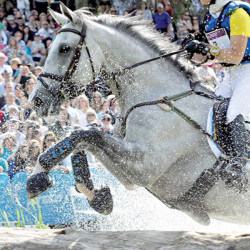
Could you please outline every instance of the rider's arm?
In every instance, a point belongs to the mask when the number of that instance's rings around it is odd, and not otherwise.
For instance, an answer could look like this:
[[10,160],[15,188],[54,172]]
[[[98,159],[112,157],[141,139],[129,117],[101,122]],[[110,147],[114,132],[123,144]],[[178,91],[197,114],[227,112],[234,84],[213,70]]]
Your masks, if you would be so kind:
[[241,8],[237,10],[236,10],[234,14],[233,13],[230,19],[231,40],[230,38],[231,45],[231,48],[227,49],[224,49],[220,50],[220,54],[215,58],[222,62],[235,64],[239,64],[242,60],[243,59],[249,36],[250,38],[250,18],[249,14],[243,9]]

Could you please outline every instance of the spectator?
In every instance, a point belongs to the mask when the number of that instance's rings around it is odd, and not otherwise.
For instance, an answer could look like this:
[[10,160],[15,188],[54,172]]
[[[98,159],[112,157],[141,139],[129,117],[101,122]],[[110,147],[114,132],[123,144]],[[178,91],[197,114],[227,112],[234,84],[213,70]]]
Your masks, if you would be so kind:
[[26,81],[26,85],[25,90],[28,96],[29,97],[35,88],[37,84],[37,82],[33,79],[29,79]]
[[0,52],[0,74],[1,74],[6,70],[12,74],[13,72],[11,66],[6,64],[7,58],[4,53]]
[[17,57],[15,57],[10,60],[10,64],[12,68],[13,72],[13,75],[14,79],[17,77],[20,72],[20,69],[19,68],[21,64],[21,60]]
[[[8,112],[5,112],[5,114],[7,122],[10,120],[15,119],[15,121],[20,121],[21,119],[20,115],[20,111],[17,106],[18,105],[13,105],[9,107]],[[10,132],[12,132],[11,130]]]
[[46,44],[46,42],[47,40],[52,38],[53,30],[49,28],[49,23],[47,21],[43,21],[42,26],[43,27],[38,30],[38,34],[39,34],[44,44]]
[[73,104],[76,100],[76,98],[68,102],[65,106],[67,109],[69,116],[69,118],[72,124],[79,124],[79,120],[78,113],[76,109]]
[[41,146],[40,142],[37,140],[33,139],[28,141],[28,158],[26,170],[28,172],[32,172],[36,164],[38,158],[41,153],[42,153]]
[[6,160],[12,155],[16,148],[17,144],[17,138],[16,138],[14,133],[10,132],[6,132],[2,137],[2,141],[3,155],[2,153],[1,157]]
[[190,15],[188,12],[186,12],[182,15],[182,19],[178,20],[176,25],[177,29],[177,33],[178,39],[177,44],[181,44],[181,43],[186,36],[191,32],[193,27],[192,26]]
[[20,83],[16,85],[15,88],[15,95],[18,100],[19,105],[20,103],[21,98],[25,95],[25,94],[21,84]]
[[17,30],[18,32],[18,26],[16,22],[15,21],[15,17],[12,15],[11,15],[7,17],[8,24],[7,25],[7,29],[10,33],[13,37],[15,33]]
[[24,24],[28,27],[29,27],[32,32],[35,33],[38,31],[37,24],[36,19],[35,21],[35,17],[34,15],[30,15],[29,20],[29,21]]
[[42,143],[42,152],[43,152],[58,142],[58,140],[54,132],[50,131],[49,131],[45,133]]
[[101,9],[101,13],[104,14],[104,13],[108,13],[109,9],[110,11],[111,5],[111,1],[109,0],[99,0],[99,4]]
[[109,102],[107,100],[103,100],[103,102],[100,108],[100,111],[97,115],[99,121],[101,121],[102,118],[104,114],[106,114],[109,108]]
[[18,45],[17,39],[14,37],[10,37],[9,41],[9,45],[6,46],[3,51],[7,53],[8,56],[8,60],[12,60],[10,59],[17,57],[18,55],[19,50]]
[[12,1],[8,0],[2,0],[2,4],[3,10],[7,15],[9,15],[13,14],[13,10],[14,6],[12,3]]
[[164,0],[164,4],[165,2],[164,7],[165,11],[169,14],[172,19],[173,16],[173,7],[171,5],[169,1],[166,1]]
[[[3,102],[4,106],[0,109],[5,112],[9,112],[9,110],[10,106],[15,105],[17,105],[18,101],[18,100],[13,93],[7,93],[5,96],[5,101]],[[5,85],[7,86],[10,84],[8,83]]]
[[47,20],[49,24],[49,28],[53,30],[60,27],[54,20],[54,18],[49,14],[47,14]]
[[171,19],[168,13],[166,13],[163,9],[163,4],[158,2],[157,7],[158,12],[154,14],[153,19],[153,21],[156,26],[156,28],[159,32],[168,34],[169,35],[170,35],[171,27]]
[[8,37],[5,31],[5,27],[4,27],[3,23],[0,23],[0,44],[2,44],[4,48],[8,43]]
[[26,96],[24,96],[20,98],[20,102],[21,108],[22,118],[23,116],[24,120],[27,120],[32,112],[32,108],[30,102],[29,104],[28,100]]
[[[6,69],[2,74],[3,78],[3,82],[0,85],[0,93],[1,95],[5,95],[7,93],[12,93],[16,92],[14,90],[16,84],[12,81],[12,78],[11,73],[9,73]],[[7,87],[6,84],[8,83],[9,83]]]
[[27,80],[32,79],[36,82],[37,82],[37,78],[33,75],[29,68],[29,67],[31,67],[26,64],[22,64],[19,68],[20,70],[20,74],[15,78],[15,82],[18,83],[20,83],[24,89],[26,88],[26,84]]
[[19,30],[22,34],[23,32],[25,27],[24,23],[24,19],[21,17],[23,16],[17,18],[17,20],[18,32]]
[[189,32],[196,34],[198,34],[200,31],[199,19],[198,16],[194,15],[192,18],[192,30]]
[[[22,144],[26,139],[26,136],[22,133],[20,131],[20,125],[22,124],[20,120],[15,118],[11,118],[10,120],[7,120],[5,124],[6,128],[6,133],[12,133],[12,134],[16,139],[16,146],[18,146]],[[0,141],[2,141],[5,135],[6,134],[4,134],[0,136]]]
[[58,117],[57,115],[57,120],[49,127],[49,131],[50,131],[54,132],[57,138],[62,139],[62,138],[65,133],[65,128],[71,125],[70,123],[69,116],[68,112],[65,106],[63,105],[62,104]]
[[114,6],[117,11],[118,15],[123,16],[125,11],[131,12],[129,11],[133,8],[132,7],[133,2],[130,0],[115,0],[113,3]]
[[13,10],[13,14],[14,14],[16,20],[20,17],[22,17],[23,16],[19,9],[18,8],[14,8]]
[[32,41],[30,40],[28,41],[27,42],[25,48],[25,50],[26,54],[32,57],[33,60],[32,47]]
[[90,108],[89,108],[87,112],[87,116],[86,120],[87,118],[87,124],[88,122],[87,126],[92,126],[94,124],[96,126],[101,127],[100,124],[97,119],[97,115],[94,109]]
[[111,115],[112,119],[112,120],[111,124],[114,125],[116,121],[116,117],[119,117],[120,115],[120,110],[119,105],[114,95],[109,95],[111,96],[108,96],[107,100],[109,104],[109,108],[107,112],[107,113]]
[[20,145],[16,152],[17,153],[15,153],[9,157],[8,161],[9,171],[8,169],[8,174],[11,180],[18,172],[25,172],[26,168],[26,167],[28,164],[28,144],[26,143],[22,143],[24,144]]
[[34,40],[34,34],[30,29],[28,26],[25,26],[23,30],[24,35],[23,36],[23,40],[25,41],[26,45],[30,39],[31,41]]
[[32,49],[33,59],[35,62],[39,62],[41,59],[44,54],[45,56],[45,46],[41,40],[41,38],[39,34],[40,33],[36,33],[34,37],[34,41],[32,43]]
[[118,13],[115,7],[113,6],[112,6],[109,11],[109,14],[114,15],[118,15]]
[[152,21],[152,13],[150,9],[149,10],[147,0],[143,0],[141,3],[141,7],[137,10],[136,15],[137,16],[141,17],[139,18],[142,19],[148,20]]
[[28,120],[26,122],[26,138],[28,142],[30,142],[28,141],[35,139],[33,140],[41,141],[41,132],[40,125],[38,121],[34,121]]
[[23,32],[18,30],[17,32],[16,30],[15,37],[17,41],[17,45],[19,50],[24,50],[26,45],[23,39]]
[[96,112],[100,112],[101,106],[103,102],[103,97],[101,93],[97,91],[93,93],[91,102],[91,106]]
[[6,14],[5,10],[1,8],[0,11],[0,22],[1,22],[5,19],[6,15]]
[[[29,65],[34,65],[34,63],[33,58],[26,53],[25,49],[21,50],[19,50],[18,56],[20,59],[22,64],[26,64],[29,68],[31,66]],[[29,73],[31,74],[30,70]]]
[[89,101],[86,95],[80,95],[77,99],[76,106],[76,110],[78,114],[79,119],[80,127],[83,128],[87,125],[87,121],[86,117],[88,109],[90,108]]
[[106,134],[106,133],[112,135],[113,133],[113,127],[111,123],[112,121],[112,117],[108,114],[104,114],[101,119],[101,123],[103,132]]

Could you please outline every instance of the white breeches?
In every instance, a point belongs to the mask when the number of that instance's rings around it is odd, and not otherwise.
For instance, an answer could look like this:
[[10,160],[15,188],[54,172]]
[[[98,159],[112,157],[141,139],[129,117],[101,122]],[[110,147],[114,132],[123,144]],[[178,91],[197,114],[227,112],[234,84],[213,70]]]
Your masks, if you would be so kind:
[[240,114],[242,114],[245,120],[250,120],[250,63],[245,64],[234,67],[227,68],[225,76],[223,80],[215,90],[215,94],[218,96],[222,96],[226,98],[231,98],[227,114],[227,121],[228,123],[232,121]]

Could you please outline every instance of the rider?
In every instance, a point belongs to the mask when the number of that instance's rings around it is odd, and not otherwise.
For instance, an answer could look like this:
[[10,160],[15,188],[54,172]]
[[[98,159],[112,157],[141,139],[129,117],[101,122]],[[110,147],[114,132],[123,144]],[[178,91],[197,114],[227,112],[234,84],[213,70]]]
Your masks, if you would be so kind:
[[216,90],[216,94],[230,99],[231,97],[227,113],[227,123],[226,125],[229,129],[229,135],[231,145],[227,145],[226,153],[229,157],[228,163],[223,175],[227,185],[233,187],[240,192],[246,191],[246,187],[243,191],[236,183],[248,183],[245,167],[247,162],[246,158],[248,137],[244,121],[250,113],[250,4],[241,1],[221,0],[200,0],[201,3],[209,6],[209,10],[205,17],[204,33],[210,45],[194,40],[186,40],[183,46],[191,53],[199,53],[208,56],[209,59],[217,59],[222,65],[226,67],[227,75]]

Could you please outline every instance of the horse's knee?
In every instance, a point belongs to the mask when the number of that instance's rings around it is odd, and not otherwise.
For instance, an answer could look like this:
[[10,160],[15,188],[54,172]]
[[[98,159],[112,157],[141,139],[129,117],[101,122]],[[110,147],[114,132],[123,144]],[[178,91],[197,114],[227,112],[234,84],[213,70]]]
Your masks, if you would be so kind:
[[88,129],[79,129],[71,133],[71,139],[75,145],[79,143],[80,142],[92,143],[93,145],[95,142],[99,142],[102,137],[102,132],[92,128]]

